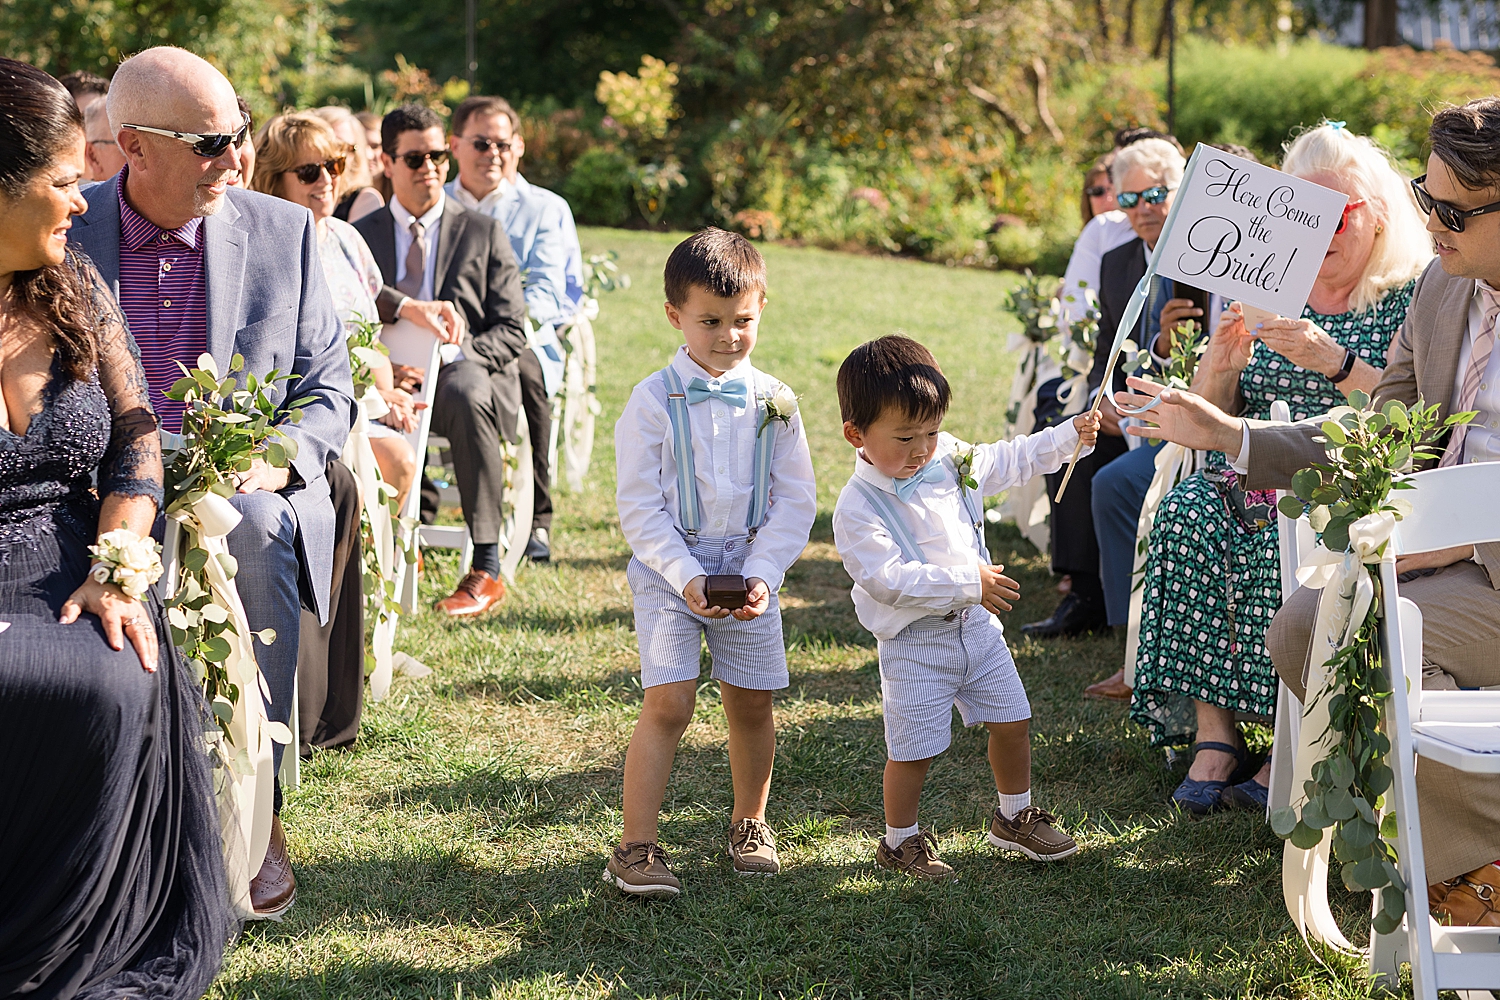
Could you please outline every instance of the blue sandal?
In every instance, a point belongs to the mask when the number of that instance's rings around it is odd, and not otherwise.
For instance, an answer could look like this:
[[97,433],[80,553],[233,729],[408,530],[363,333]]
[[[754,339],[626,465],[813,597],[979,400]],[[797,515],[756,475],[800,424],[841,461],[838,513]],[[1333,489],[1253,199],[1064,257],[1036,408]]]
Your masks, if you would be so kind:
[[[1223,794],[1226,788],[1245,780],[1245,770],[1250,763],[1245,749],[1221,742],[1207,741],[1194,744],[1195,754],[1204,748],[1232,755],[1237,761],[1235,772],[1226,780],[1200,780],[1185,778],[1172,795],[1172,803],[1196,816],[1203,816],[1224,807]],[[1251,775],[1260,769],[1257,761]]]
[[1226,806],[1265,812],[1268,805],[1269,787],[1260,784],[1253,777],[1227,788],[1221,794],[1221,798]]

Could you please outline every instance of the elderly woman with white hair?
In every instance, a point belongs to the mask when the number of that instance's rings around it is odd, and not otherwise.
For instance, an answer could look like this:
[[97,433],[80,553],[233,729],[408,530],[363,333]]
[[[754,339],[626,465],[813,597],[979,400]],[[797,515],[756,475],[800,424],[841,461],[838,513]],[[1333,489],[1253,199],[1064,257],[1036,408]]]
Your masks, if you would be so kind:
[[[1235,718],[1274,715],[1278,679],[1264,644],[1266,630],[1282,601],[1274,494],[1243,491],[1223,455],[1211,452],[1206,468],[1183,481],[1165,498],[1155,517],[1146,566],[1132,718],[1149,729],[1154,745],[1171,745],[1196,736],[1194,760],[1172,800],[1199,815],[1227,806],[1265,809],[1270,763],[1250,759]],[[1300,135],[1286,150],[1284,171],[1346,194],[1349,198],[1301,317],[1269,319],[1248,330],[1238,306],[1225,310],[1198,370],[1193,389],[1231,414],[1268,420],[1273,401],[1285,400],[1295,421],[1328,411],[1357,390],[1369,392],[1379,379],[1389,345],[1405,319],[1416,278],[1432,257],[1431,243],[1406,183],[1387,154],[1370,140],[1327,122]]]

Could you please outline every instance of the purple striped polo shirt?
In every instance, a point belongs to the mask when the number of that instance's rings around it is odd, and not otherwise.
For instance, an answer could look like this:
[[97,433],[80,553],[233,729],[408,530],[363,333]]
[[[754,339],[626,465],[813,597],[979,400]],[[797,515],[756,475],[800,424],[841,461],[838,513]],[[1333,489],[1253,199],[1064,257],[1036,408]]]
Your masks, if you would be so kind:
[[126,172],[122,171],[119,192],[121,227],[119,285],[121,305],[140,351],[153,406],[165,431],[180,432],[183,404],[166,399],[164,394],[182,375],[177,360],[191,368],[207,349],[206,285],[203,265],[202,218],[194,218],[178,229],[166,231],[145,219],[130,206],[124,197]]

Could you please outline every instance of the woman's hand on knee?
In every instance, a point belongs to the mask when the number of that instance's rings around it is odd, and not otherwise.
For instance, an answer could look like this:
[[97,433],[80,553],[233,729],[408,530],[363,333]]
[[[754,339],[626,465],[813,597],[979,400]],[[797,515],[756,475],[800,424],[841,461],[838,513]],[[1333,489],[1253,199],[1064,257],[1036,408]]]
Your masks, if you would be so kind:
[[734,618],[743,621],[747,621],[760,616],[769,608],[771,594],[768,586],[763,579],[752,577],[746,580],[748,590],[747,601],[745,606],[732,612]]
[[143,668],[148,672],[155,672],[158,660],[157,634],[146,609],[141,602],[129,597],[114,584],[102,584],[90,577],[64,602],[59,619],[60,624],[72,624],[84,611],[97,616],[103,626],[107,642],[116,651],[124,649],[124,641],[128,638],[138,654]]

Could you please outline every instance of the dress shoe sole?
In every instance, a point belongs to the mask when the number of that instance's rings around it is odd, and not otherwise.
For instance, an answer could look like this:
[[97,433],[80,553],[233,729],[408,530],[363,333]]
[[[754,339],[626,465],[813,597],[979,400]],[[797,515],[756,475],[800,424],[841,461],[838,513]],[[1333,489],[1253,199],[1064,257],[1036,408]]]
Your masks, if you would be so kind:
[[285,902],[270,910],[255,910],[252,916],[246,920],[258,922],[264,921],[281,922],[296,901],[297,893],[296,888]]
[[444,614],[451,618],[461,618],[476,617],[487,613],[497,607],[498,602],[493,601],[486,605],[472,610],[451,610],[435,606],[434,610]]
[[990,845],[1002,850],[1016,851],[1035,861],[1046,862],[1059,861],[1070,857],[1077,853],[1079,849],[1076,843],[1071,847],[1060,852],[1048,855],[1041,855],[1018,843],[1007,841],[991,832],[986,835]]
[[628,894],[645,898],[670,898],[680,895],[681,889],[666,885],[635,885],[622,880],[607,869],[603,872],[603,881],[612,884],[622,891]]

